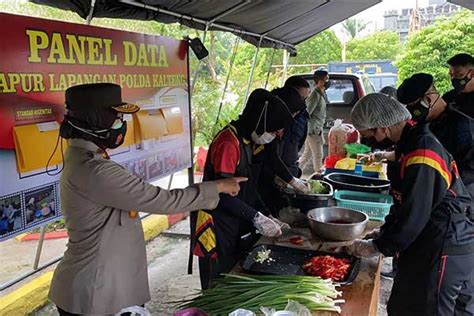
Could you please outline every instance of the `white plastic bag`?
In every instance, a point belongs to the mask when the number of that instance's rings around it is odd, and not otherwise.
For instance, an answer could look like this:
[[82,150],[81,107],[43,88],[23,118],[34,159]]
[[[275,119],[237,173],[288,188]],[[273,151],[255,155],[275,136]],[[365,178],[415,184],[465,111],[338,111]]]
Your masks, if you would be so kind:
[[229,314],[229,316],[255,316],[255,313],[251,311],[244,309],[237,309]]
[[333,156],[346,157],[346,151],[344,148],[344,144],[354,143],[358,141],[359,136],[357,130],[350,124],[346,124],[340,119],[336,119],[333,127],[330,129],[328,137],[328,155]]
[[120,316],[121,314],[129,312],[132,316],[136,315],[137,316],[151,316],[150,312],[145,308],[140,306],[132,306],[123,309],[118,313],[114,315],[116,316]]

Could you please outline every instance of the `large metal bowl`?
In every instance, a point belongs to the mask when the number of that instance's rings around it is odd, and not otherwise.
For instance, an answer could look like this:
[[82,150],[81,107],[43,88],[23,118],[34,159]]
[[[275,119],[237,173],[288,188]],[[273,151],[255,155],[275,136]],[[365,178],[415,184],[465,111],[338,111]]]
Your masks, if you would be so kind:
[[[361,236],[364,231],[369,219],[365,213],[350,209],[338,207],[324,207],[310,210],[307,215],[312,235],[319,238],[336,241],[346,241],[353,240]],[[335,221],[344,222],[346,223],[330,223]]]

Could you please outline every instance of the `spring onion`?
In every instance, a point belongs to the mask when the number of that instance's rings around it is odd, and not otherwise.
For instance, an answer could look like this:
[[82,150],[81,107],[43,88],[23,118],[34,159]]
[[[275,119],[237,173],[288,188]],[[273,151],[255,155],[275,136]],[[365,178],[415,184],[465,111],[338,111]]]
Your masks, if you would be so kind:
[[258,312],[262,306],[279,310],[283,310],[290,299],[304,305],[312,311],[334,311],[340,313],[341,308],[335,304],[344,303],[343,299],[337,299],[341,294],[330,280],[324,280],[318,277],[299,276],[292,275],[288,276],[282,275],[275,276],[271,275],[254,276],[234,275],[225,275],[216,281],[216,286],[210,289],[201,291],[199,296],[180,304],[178,308],[193,307],[199,308],[211,315],[226,315],[239,308],[243,308],[251,311]]

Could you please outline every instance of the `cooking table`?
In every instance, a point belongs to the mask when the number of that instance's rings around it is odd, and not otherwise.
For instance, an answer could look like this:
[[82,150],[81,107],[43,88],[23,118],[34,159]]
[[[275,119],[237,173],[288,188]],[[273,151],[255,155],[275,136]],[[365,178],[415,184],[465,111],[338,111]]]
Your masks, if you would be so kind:
[[[382,264],[382,257],[365,258],[362,259],[359,273],[352,284],[340,286],[339,290],[343,292],[342,297],[346,302],[341,305],[342,311],[340,315],[347,316],[377,316],[377,311],[379,298],[380,284],[380,272]],[[289,243],[287,238],[272,238],[264,237],[260,238],[257,244],[272,244],[308,250],[327,250],[349,244],[346,242],[336,242],[320,240],[312,238],[308,228],[293,229],[295,233],[297,230],[299,235],[306,236],[311,240],[306,242],[300,246]],[[382,222],[374,221],[369,221],[366,230],[367,231],[380,226]],[[322,316],[333,316],[338,314],[334,312],[314,312],[313,315]],[[241,267],[238,265],[230,272],[240,274],[244,273]]]

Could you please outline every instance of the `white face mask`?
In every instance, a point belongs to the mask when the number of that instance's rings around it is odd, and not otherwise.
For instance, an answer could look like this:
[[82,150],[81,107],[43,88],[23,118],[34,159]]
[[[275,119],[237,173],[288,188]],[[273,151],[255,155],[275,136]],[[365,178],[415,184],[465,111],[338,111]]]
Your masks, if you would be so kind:
[[255,130],[253,133],[252,131],[251,137],[254,143],[259,144],[266,144],[270,143],[275,139],[276,135],[273,134],[268,132],[265,132],[261,135],[260,136],[256,134]]
[[268,105],[268,101],[265,101],[265,105],[264,106],[257,122],[256,129],[258,128],[261,119],[263,115],[264,119],[264,133],[260,135],[257,134],[255,129],[253,132],[252,131],[251,137],[253,141],[257,144],[267,144],[271,142],[275,139],[276,135],[273,134],[266,131],[266,117]]

